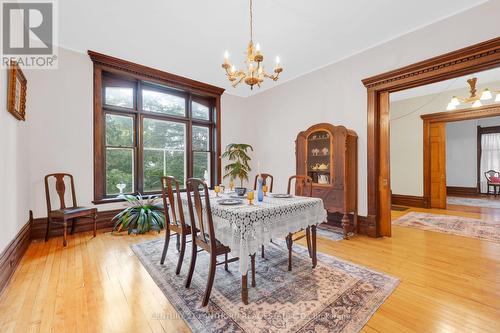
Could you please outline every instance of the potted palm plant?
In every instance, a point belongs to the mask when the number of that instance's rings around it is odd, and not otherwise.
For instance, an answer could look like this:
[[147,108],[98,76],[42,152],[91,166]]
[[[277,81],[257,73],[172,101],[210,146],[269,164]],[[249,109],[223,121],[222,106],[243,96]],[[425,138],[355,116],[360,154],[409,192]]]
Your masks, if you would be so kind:
[[127,200],[128,207],[113,217],[112,221],[116,221],[114,225],[114,231],[118,231],[118,232],[127,230],[129,234],[143,234],[151,230],[155,230],[159,233],[164,227],[164,216],[163,209],[157,202],[157,197],[151,197],[144,199],[139,193],[137,196],[131,195],[126,195],[122,196]]
[[240,187],[236,187],[235,190],[238,195],[243,196],[247,190],[243,186],[243,181],[246,180],[248,181],[248,174],[251,170],[249,163],[251,159],[246,152],[249,150],[253,151],[253,146],[246,144],[238,144],[232,143],[227,145],[226,149],[222,156],[223,158],[227,158],[231,163],[225,166],[225,173],[224,178],[228,178],[228,176],[231,180],[240,179]]

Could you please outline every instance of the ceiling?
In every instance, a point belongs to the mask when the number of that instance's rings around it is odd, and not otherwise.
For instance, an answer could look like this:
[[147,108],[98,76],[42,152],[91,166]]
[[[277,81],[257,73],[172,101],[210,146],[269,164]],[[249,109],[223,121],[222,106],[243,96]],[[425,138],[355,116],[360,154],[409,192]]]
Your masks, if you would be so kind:
[[82,52],[93,50],[222,87],[226,88],[228,93],[241,96],[249,96],[387,41],[485,2],[484,0],[426,0],[412,1],[390,0],[345,0],[254,0],[254,40],[261,44],[263,54],[267,57],[264,62],[271,68],[276,55],[280,56],[284,71],[279,82],[265,82],[263,86],[252,91],[245,84],[233,89],[228,83],[220,66],[226,48],[237,67],[241,67],[244,53],[249,37],[247,0],[152,0],[148,1],[126,0],[65,0],[59,2],[59,44],[63,47]]

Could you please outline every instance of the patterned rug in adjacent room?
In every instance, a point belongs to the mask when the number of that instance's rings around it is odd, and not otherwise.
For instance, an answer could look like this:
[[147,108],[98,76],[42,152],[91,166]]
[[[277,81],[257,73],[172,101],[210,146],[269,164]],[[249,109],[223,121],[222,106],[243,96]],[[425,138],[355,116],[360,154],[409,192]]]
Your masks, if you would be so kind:
[[500,221],[486,221],[478,219],[447,215],[412,212],[411,212],[392,222],[395,225],[410,227],[425,230],[446,233],[485,240],[500,243]]
[[477,207],[496,208],[500,209],[500,198],[496,199],[494,198],[490,199],[486,198],[477,198],[457,197],[447,197],[447,203],[450,204],[455,205],[472,206]]
[[[238,272],[238,262],[230,264],[230,272],[225,272],[222,265],[217,267],[214,286],[208,307],[202,308],[201,303],[207,279],[208,254],[204,252],[199,253],[191,287],[187,290],[184,285],[189,263],[190,246],[186,249],[187,255],[180,275],[176,276],[174,272],[178,256],[172,245],[164,265],[159,264],[164,239],[158,239],[131,246],[133,250],[149,273],[171,303],[193,332],[358,332],[399,283],[398,279],[324,254],[318,254],[318,267],[312,270],[306,247],[294,245],[293,272],[287,272],[287,252],[283,241],[274,240],[279,245],[271,244],[266,247],[266,260],[256,256],[256,275],[257,287],[252,288],[249,281],[249,305],[244,305],[241,301],[241,276]],[[168,314],[157,313],[153,315],[158,319]]]

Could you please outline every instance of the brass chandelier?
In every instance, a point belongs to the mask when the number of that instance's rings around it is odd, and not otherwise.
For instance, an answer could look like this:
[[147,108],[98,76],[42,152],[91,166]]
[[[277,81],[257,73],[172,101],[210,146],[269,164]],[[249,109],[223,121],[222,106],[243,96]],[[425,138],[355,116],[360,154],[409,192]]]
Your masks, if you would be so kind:
[[246,58],[244,62],[246,66],[246,70],[239,70],[229,62],[229,56],[228,51],[225,51],[224,58],[224,62],[222,66],[226,73],[227,78],[231,82],[233,87],[236,87],[239,83],[244,82],[252,89],[254,85],[260,86],[266,77],[267,78],[277,82],[280,74],[283,70],[281,66],[279,57],[276,57],[276,64],[273,71],[275,73],[271,74],[266,72],[262,63],[264,59],[264,57],[260,50],[260,46],[258,43],[254,45],[253,40],[253,0],[249,0],[250,24],[250,41],[247,48],[246,54]]
[[[484,89],[480,95],[477,94],[476,83],[477,85],[477,78],[474,77],[466,81],[470,87],[470,96],[468,97],[453,96],[447,107],[447,110],[454,110],[458,106],[462,104],[472,104],[473,109],[474,108],[482,106],[482,101],[489,100],[493,98],[492,92],[489,88]],[[496,95],[495,102],[500,102],[500,91],[493,91]]]

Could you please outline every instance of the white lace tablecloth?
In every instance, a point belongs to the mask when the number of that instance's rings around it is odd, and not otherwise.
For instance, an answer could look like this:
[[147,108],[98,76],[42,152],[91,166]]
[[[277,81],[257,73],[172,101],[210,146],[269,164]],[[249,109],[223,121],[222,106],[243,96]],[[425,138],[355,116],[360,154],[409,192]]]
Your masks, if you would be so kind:
[[[239,258],[240,272],[245,275],[248,270],[249,255],[258,252],[261,246],[269,243],[271,239],[284,238],[291,232],[295,232],[312,225],[316,225],[326,221],[327,215],[322,199],[318,198],[302,197],[295,196],[290,198],[275,198],[270,195],[264,197],[264,202],[254,201],[253,205],[248,205],[248,200],[244,199],[244,204],[233,206],[219,205],[218,201],[228,196],[215,197],[212,193],[210,200],[216,236],[221,243],[231,248],[231,255]],[[190,219],[185,192],[182,196],[186,224],[190,224]]]

